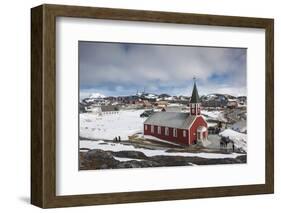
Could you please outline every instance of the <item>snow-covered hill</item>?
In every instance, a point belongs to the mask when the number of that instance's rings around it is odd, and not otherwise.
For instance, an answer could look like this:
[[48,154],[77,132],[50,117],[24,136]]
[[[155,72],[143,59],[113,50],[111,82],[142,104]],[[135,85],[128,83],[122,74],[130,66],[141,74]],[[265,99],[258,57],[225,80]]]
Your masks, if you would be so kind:
[[104,103],[104,98],[106,98],[106,96],[100,93],[93,93],[91,94],[86,98],[83,99],[82,102],[90,104],[93,103]]
[[93,93],[87,98],[92,99],[101,99],[106,97],[106,96],[100,93]]
[[245,151],[247,151],[247,142],[246,144],[247,138],[247,134],[237,132],[231,129],[227,129],[218,134],[221,136],[225,137],[229,137],[233,142],[234,140],[234,144],[236,148],[239,148]]

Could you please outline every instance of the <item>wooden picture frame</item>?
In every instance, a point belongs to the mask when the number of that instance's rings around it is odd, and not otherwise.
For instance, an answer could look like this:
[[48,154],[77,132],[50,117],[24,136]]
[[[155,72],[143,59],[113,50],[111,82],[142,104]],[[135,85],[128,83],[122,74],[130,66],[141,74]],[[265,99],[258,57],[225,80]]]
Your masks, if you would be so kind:
[[[42,5],[31,9],[31,204],[44,208],[92,205],[140,202],[200,198],[245,195],[274,193],[274,75],[274,19],[241,17],[177,13],[133,10],[101,8],[55,5]],[[59,196],[56,195],[56,66],[56,17],[88,18],[118,20],[185,24],[238,27],[257,28],[265,29],[266,39],[266,59],[266,135],[265,184],[200,188],[129,192],[79,195]]]

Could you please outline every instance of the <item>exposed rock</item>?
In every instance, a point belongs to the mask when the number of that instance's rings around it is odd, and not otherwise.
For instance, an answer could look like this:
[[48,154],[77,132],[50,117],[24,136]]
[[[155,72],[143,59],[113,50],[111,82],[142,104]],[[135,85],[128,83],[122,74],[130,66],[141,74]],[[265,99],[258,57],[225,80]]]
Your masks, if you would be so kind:
[[[105,151],[96,149],[85,152],[80,152],[80,170],[104,169],[127,168],[135,168],[156,167],[179,166],[189,166],[193,164],[198,165],[224,164],[245,163],[247,159],[246,155],[240,156],[236,158],[213,159],[209,159],[198,157],[169,156],[157,156],[147,157],[144,153],[137,151],[120,151],[116,152],[110,151]],[[114,156],[119,157],[135,159],[142,159],[138,160],[120,161],[115,159]]]
[[119,161],[115,160],[111,153],[109,152],[97,149],[96,149],[89,151],[81,156],[80,154],[80,161],[81,169],[111,169],[116,168]]
[[86,161],[87,160],[98,159],[102,160],[105,159],[109,160],[107,159],[114,159],[111,153],[109,152],[98,149],[95,149],[88,151],[85,156]]
[[149,161],[141,161],[131,160],[133,161],[128,161],[119,163],[117,166],[117,168],[139,168],[152,167],[156,167],[160,166],[157,162]]

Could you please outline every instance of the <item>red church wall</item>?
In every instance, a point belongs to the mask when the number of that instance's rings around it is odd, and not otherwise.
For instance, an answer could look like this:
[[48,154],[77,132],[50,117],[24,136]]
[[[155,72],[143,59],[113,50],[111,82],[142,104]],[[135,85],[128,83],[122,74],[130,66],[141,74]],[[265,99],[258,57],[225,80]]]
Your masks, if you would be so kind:
[[[190,144],[188,142],[188,130],[178,129],[177,130],[178,142],[183,145],[186,145]],[[183,131],[186,131],[185,138],[183,135]]]
[[193,144],[196,139],[196,132],[198,127],[201,126],[205,126],[207,129],[207,124],[205,120],[204,120],[202,116],[199,116],[199,118],[198,116],[192,125],[190,129],[190,143],[188,144]]
[[[161,127],[161,134],[158,134],[158,126],[154,126],[154,132],[151,132],[151,125],[145,124],[144,127],[144,135],[150,135],[154,137],[156,137],[160,139],[176,143],[183,144],[188,144],[188,130],[186,130],[186,137],[183,137],[183,130],[181,129],[177,129],[177,137],[174,137],[173,134],[173,128],[168,128],[169,135],[165,135],[165,127]],[[145,125],[147,125],[147,129],[145,129]]]

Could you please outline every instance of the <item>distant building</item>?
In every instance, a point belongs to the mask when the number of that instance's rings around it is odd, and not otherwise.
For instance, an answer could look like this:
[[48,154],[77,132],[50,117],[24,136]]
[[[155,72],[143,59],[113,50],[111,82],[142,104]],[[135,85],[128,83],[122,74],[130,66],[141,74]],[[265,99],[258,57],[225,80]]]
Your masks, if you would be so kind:
[[148,136],[152,136],[159,139],[184,145],[188,145],[196,143],[207,139],[208,135],[207,123],[201,114],[201,105],[196,85],[195,81],[194,84],[192,95],[190,102],[190,113],[176,112],[156,112],[146,119],[144,123],[144,135]]
[[155,106],[159,108],[165,108],[169,103],[166,101],[160,100],[162,101],[158,101],[154,103]]
[[176,106],[170,105],[166,106],[168,107],[163,107],[162,110],[164,112],[185,112],[189,109],[188,108],[187,106],[177,105],[178,106],[174,105]]
[[130,96],[121,96],[117,97],[117,101],[123,104],[136,104],[140,102],[141,100],[138,96],[134,95]]
[[246,105],[247,103],[247,97],[245,96],[241,96],[237,97],[238,100],[240,105]]
[[152,103],[147,100],[143,100],[142,103],[143,107],[147,108],[151,108],[152,107]]
[[117,114],[119,111],[119,107],[115,105],[105,105],[107,106],[102,106],[100,107],[102,115],[111,114]]
[[237,108],[238,107],[238,103],[237,99],[229,99],[227,103],[227,108]]
[[203,96],[201,101],[202,106],[205,107],[218,107],[223,108],[227,106],[227,102],[228,102],[227,98],[223,95],[219,94],[211,94],[207,96]]

